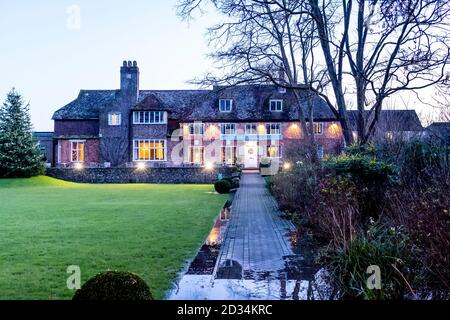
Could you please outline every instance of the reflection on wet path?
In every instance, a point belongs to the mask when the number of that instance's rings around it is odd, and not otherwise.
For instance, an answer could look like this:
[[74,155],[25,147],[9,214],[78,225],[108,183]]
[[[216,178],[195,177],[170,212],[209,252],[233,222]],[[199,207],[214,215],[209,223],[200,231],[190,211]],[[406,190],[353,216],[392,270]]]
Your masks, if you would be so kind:
[[243,174],[241,183],[230,210],[222,211],[205,243],[191,264],[188,271],[181,277],[176,286],[168,295],[168,299],[282,299],[328,299],[332,296],[330,288],[326,284],[324,270],[319,270],[315,262],[315,251],[306,235],[299,235],[291,222],[284,218],[284,214],[280,212],[274,199],[265,187],[263,179],[257,174]]

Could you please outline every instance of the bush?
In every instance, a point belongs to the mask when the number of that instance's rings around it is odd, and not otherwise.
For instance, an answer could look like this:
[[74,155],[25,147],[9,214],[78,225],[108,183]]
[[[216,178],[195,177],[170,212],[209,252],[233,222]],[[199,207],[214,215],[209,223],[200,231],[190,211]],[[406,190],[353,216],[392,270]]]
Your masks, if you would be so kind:
[[409,251],[414,259],[413,265],[415,277],[413,286],[417,288],[422,298],[427,298],[431,292],[435,299],[450,299],[450,257],[448,253],[450,246],[450,185],[439,181],[434,181],[422,186],[403,186],[389,189],[386,208],[384,212],[385,218],[391,225],[401,225],[408,230],[410,236]]
[[362,222],[366,223],[370,217],[377,218],[383,206],[387,188],[390,185],[397,183],[398,179],[397,169],[394,165],[370,156],[366,154],[355,154],[347,155],[346,154],[324,160],[323,165],[328,175],[324,182],[329,188],[334,189],[342,190],[341,185],[346,185],[346,181],[353,186],[354,193],[349,196],[353,196],[358,206],[357,210],[362,214]]
[[226,194],[230,192],[232,186],[230,181],[229,181],[225,179],[220,179],[222,180],[217,181],[214,185],[216,191],[221,194]]
[[[408,274],[405,266],[406,258],[406,245],[408,237],[401,228],[390,228],[385,225],[381,225],[373,224],[365,234],[360,234],[346,249],[338,250],[326,259],[334,282],[341,294],[343,298],[378,299],[402,299],[409,285],[407,282]],[[366,273],[368,267],[373,265],[379,266],[381,273],[381,289],[367,289],[367,281],[369,274]]]
[[76,291],[73,300],[153,300],[149,287],[140,277],[135,274],[128,272],[108,271],[106,272],[100,273],[87,281],[80,289]]

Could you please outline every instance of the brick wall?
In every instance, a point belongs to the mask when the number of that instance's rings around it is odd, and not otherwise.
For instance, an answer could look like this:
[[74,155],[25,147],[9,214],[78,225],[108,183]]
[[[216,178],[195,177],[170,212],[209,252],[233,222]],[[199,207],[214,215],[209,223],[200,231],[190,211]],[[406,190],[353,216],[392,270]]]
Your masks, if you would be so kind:
[[[97,163],[100,161],[99,154],[99,139],[85,139],[85,144],[84,163],[88,164],[91,163]],[[56,148],[56,157],[58,157],[58,153],[61,156],[60,159],[56,159],[58,164],[66,164],[71,163],[71,140],[62,140],[60,139]],[[59,152],[58,150],[59,147]]]

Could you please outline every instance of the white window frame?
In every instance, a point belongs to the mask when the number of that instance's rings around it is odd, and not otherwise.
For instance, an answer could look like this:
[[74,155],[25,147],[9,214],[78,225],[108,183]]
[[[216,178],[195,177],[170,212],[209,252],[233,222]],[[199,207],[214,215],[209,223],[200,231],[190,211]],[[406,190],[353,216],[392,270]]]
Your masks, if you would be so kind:
[[[257,135],[258,133],[258,124],[256,123],[246,123],[245,126],[245,134],[248,135]],[[251,130],[248,130],[247,126],[253,126],[255,127],[253,131],[253,127]]]
[[[270,112],[282,112],[283,110],[283,100],[281,99],[271,99],[269,102],[269,108]],[[277,107],[280,106],[280,109]]]
[[[232,111],[233,107],[233,100],[231,99],[219,99],[219,111],[222,112],[227,113]],[[228,102],[229,104],[229,110],[228,107]]]
[[[133,114],[133,124],[148,124],[152,125],[161,124],[166,124],[167,122],[167,113],[164,111],[134,111]],[[158,121],[156,121],[156,114],[158,114]],[[152,114],[153,116],[153,122],[152,119]]]
[[[204,165],[205,161],[205,150],[204,146],[198,146],[192,145],[190,146],[189,147],[188,162],[191,164]],[[200,152],[201,154],[201,162],[194,162],[194,158],[193,153],[194,153],[194,149],[201,150]],[[192,162],[191,160],[192,158]]]
[[[227,144],[226,146],[222,146],[221,155],[221,162],[224,163],[231,165],[234,165],[235,163],[236,155],[236,151],[237,147],[233,145],[228,146]],[[231,149],[231,156],[232,160],[231,163],[227,161],[227,150],[228,150]]]
[[[108,125],[111,126],[120,126],[122,121],[121,120],[121,113],[119,112],[109,112],[108,115]],[[113,123],[113,116],[114,116],[118,117],[116,119],[117,123]]]
[[[133,161],[144,162],[162,162],[167,161],[167,140],[165,139],[134,139],[133,142]],[[151,148],[149,144],[153,142],[154,144],[163,142],[163,159],[151,159],[151,154],[150,150],[155,150],[155,157],[156,155],[156,150],[160,148],[155,147]],[[140,149],[139,145],[141,142],[146,143],[148,143],[149,147],[149,159],[140,159],[139,155],[139,151]]]
[[[281,128],[281,123],[266,123],[266,134],[269,135],[281,135],[282,127]],[[274,125],[278,126],[278,129],[274,129],[274,132],[272,132],[272,125]]]
[[[220,125],[220,129],[221,135],[235,135],[236,133],[236,124],[234,123],[221,123]],[[228,133],[227,130],[227,126],[230,126]]]
[[[313,130],[315,135],[321,135],[323,134],[324,126],[322,122],[314,122],[313,125],[314,126]],[[316,126],[318,126],[318,132],[316,132]]]
[[57,147],[57,163],[62,163],[61,157],[62,155],[62,149],[61,142],[62,141],[58,140]]
[[[73,163],[83,163],[85,160],[85,154],[86,140],[69,140],[70,144],[70,162]],[[79,160],[80,156],[79,153],[80,147],[79,149],[79,144],[83,144],[83,160]],[[73,152],[78,149],[77,154],[77,158],[75,161],[73,157]],[[75,143],[77,144],[77,148],[75,149],[73,149],[73,143]]]
[[[189,135],[203,136],[205,132],[205,123],[189,123],[188,125]],[[201,128],[201,130],[198,129]],[[192,128],[192,132],[191,130]],[[197,134],[196,132],[197,130]],[[200,132],[202,133],[199,133]]]

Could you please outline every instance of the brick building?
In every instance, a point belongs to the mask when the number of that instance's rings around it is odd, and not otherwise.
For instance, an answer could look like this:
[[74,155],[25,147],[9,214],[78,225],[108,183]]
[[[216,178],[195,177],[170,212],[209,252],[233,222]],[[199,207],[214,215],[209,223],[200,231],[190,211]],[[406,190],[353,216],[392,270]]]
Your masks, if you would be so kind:
[[[283,151],[292,143],[299,143],[303,137],[299,119],[299,108],[306,108],[307,90],[300,91],[306,101],[299,106],[292,92],[278,88],[272,85],[243,85],[232,87],[215,87],[211,90],[141,90],[139,86],[139,69],[136,62],[124,61],[120,71],[120,90],[81,90],[77,98],[54,113],[55,166],[71,166],[82,163],[86,166],[133,166],[143,162],[149,166],[181,166],[240,163],[247,168],[258,168],[261,157],[283,158]],[[342,149],[343,141],[340,124],[324,100],[317,96],[313,96],[314,127],[319,154],[334,153]]]

